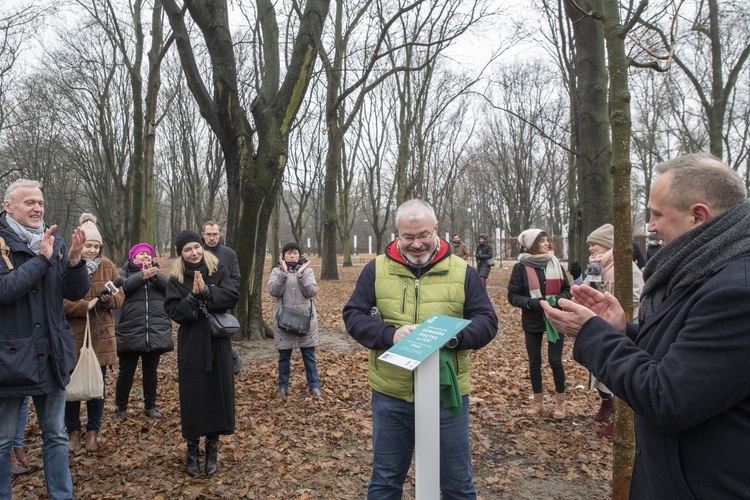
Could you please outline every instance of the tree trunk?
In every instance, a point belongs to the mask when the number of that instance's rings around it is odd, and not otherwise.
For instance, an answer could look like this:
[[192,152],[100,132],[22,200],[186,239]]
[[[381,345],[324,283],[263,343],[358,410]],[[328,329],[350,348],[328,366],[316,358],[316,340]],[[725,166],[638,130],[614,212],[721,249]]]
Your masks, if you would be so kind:
[[[274,5],[270,0],[257,0],[258,21],[262,35],[264,70],[257,97],[253,100],[252,113],[257,130],[253,130],[240,97],[234,48],[229,26],[226,0],[187,0],[186,5],[191,17],[199,27],[212,63],[213,95],[209,94],[195,59],[183,11],[174,0],[164,0],[164,8],[168,13],[183,67],[191,91],[204,117],[218,138],[224,155],[228,187],[230,237],[236,234],[236,248],[242,276],[237,313],[243,328],[241,337],[258,339],[265,336],[270,328],[262,319],[262,296],[267,235],[270,217],[280,189],[287,158],[289,131],[305,96],[312,73],[329,4],[329,0],[310,0],[306,2],[288,64],[284,80],[280,82],[279,32]],[[258,140],[257,155],[253,147],[253,138],[256,131]]]
[[[576,153],[576,170],[578,174],[578,203],[581,225],[579,255],[588,255],[585,239],[590,232],[605,223],[613,222],[612,195],[612,184],[610,171],[611,159],[607,94],[608,86],[602,23],[592,18],[583,16],[566,2],[566,8],[573,25],[575,44],[575,62],[577,78],[576,91],[577,112],[575,129],[578,133]],[[595,10],[596,1],[586,0],[578,3],[585,11]]]
[[136,221],[140,224],[140,238],[131,242],[145,241],[153,243],[155,239],[154,223],[155,219],[155,206],[154,185],[155,181],[154,160],[156,133],[156,120],[158,96],[161,84],[161,70],[163,34],[162,15],[162,5],[160,0],[155,0],[152,13],[152,25],[151,29],[152,45],[148,54],[149,62],[149,69],[146,92],[144,120],[143,155],[140,199],[140,220]]
[[[625,47],[626,28],[620,22],[619,4],[617,0],[603,0],[604,27],[607,49],[610,83],[609,100],[612,143],[612,170],[615,237],[614,257],[615,263],[615,295],[625,312],[627,320],[632,321],[633,305],[633,259],[630,179],[631,175],[630,149],[631,137],[631,123],[630,96],[628,77],[628,60]],[[617,398],[613,438],[613,471],[612,500],[626,500],[629,495],[635,447],[633,425],[633,411]]]

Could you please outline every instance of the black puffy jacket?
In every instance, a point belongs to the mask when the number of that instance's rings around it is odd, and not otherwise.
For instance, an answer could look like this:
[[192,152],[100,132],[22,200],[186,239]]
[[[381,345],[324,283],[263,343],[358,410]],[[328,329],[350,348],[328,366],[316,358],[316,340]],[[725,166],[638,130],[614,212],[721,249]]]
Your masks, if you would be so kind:
[[125,295],[116,329],[117,347],[118,354],[123,353],[165,352],[174,350],[174,343],[172,335],[172,323],[164,309],[165,294],[168,281],[167,277],[160,273],[149,280],[144,281],[142,271],[132,261],[128,261],[119,272],[120,276],[124,281],[122,288]]

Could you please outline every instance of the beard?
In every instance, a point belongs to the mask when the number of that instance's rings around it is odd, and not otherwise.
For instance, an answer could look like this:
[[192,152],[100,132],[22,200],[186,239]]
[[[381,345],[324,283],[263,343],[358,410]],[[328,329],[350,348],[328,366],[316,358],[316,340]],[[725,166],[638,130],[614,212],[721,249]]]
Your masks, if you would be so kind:
[[404,258],[413,265],[418,267],[426,265],[429,261],[431,254],[426,254],[418,258],[417,258],[408,253],[404,253]]
[[433,248],[426,248],[422,255],[418,257],[401,247],[400,241],[399,243],[398,250],[402,257],[410,264],[415,267],[421,267],[429,264],[440,246],[437,242]]

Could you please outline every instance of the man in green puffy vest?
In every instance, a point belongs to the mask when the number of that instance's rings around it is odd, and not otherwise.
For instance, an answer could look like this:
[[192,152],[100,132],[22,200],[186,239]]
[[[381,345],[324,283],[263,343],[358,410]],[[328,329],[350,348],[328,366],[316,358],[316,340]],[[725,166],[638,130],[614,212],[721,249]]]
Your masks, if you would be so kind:
[[402,339],[422,322],[434,314],[470,319],[471,323],[454,337],[445,348],[453,365],[461,394],[460,412],[457,416],[441,400],[440,461],[440,485],[443,499],[475,499],[469,433],[470,350],[484,347],[496,336],[498,325],[497,316],[476,270],[468,266],[464,260],[451,254],[450,244],[438,236],[435,212],[429,204],[419,199],[412,199],[401,205],[396,212],[395,222],[399,237],[387,246],[385,253],[367,264],[360,275],[353,293],[342,312],[347,330],[354,339],[369,349],[368,381],[372,390],[373,438],[373,468],[367,499],[401,498],[404,481],[410,467],[414,450],[414,373],[378,360],[378,356]]

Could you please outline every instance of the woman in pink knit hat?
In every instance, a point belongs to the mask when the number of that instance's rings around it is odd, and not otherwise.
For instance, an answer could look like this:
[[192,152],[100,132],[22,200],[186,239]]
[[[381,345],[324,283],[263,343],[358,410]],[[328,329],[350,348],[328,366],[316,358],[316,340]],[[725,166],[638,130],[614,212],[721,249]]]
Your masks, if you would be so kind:
[[154,260],[154,249],[148,243],[138,243],[129,250],[129,259],[123,266],[119,273],[123,281],[122,288],[125,296],[117,329],[117,352],[119,360],[119,371],[116,386],[116,419],[123,420],[127,418],[127,409],[135,372],[140,358],[142,373],[144,408],[145,416],[156,419],[162,416],[156,407],[158,379],[157,371],[161,354],[174,350],[171,321],[164,310],[164,302],[168,278],[159,272],[159,266]]

